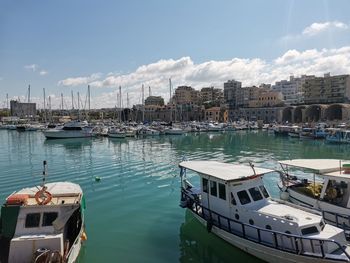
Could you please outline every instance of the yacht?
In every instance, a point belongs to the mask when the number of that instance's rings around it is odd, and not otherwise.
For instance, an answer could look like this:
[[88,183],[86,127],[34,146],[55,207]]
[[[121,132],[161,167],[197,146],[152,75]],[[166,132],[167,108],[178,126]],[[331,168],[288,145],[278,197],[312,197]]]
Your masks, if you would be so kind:
[[[196,219],[205,226],[207,230],[246,252],[268,262],[329,262],[350,261],[350,250],[343,229],[325,223],[322,217],[316,211],[279,200],[272,199],[265,187],[262,178],[265,174],[274,172],[274,170],[245,165],[237,165],[212,161],[184,161],[179,164],[181,181],[181,199],[180,206],[189,210]],[[192,171],[199,175],[199,187],[195,187],[189,182],[188,178],[193,175]]]
[[64,124],[63,126],[45,130],[43,132],[46,138],[49,139],[72,138],[79,138],[92,137],[94,134],[91,127],[88,125],[87,121],[84,121],[77,120],[73,121],[70,121]]
[[63,262],[71,263],[77,260],[83,241],[87,239],[84,227],[84,215],[85,203],[82,190],[79,185],[69,182],[57,182],[44,184],[44,179],[42,185],[22,189],[9,195],[1,208],[0,229],[0,262],[7,262],[11,263],[24,262],[22,263],[31,262],[37,263],[46,262]]
[[279,161],[281,168],[279,187],[281,191],[281,199],[287,200],[297,204],[316,209],[322,212],[325,220],[329,223],[344,228],[348,233],[350,229],[350,160],[346,161],[333,159],[295,159]]
[[166,128],[164,131],[165,134],[168,135],[182,135],[186,132],[182,129],[177,127],[168,127],[170,128]]

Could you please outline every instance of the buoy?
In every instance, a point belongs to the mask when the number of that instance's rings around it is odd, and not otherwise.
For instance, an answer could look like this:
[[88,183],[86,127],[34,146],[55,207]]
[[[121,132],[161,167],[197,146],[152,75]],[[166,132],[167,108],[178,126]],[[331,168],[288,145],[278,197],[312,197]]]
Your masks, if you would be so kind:
[[96,176],[95,179],[96,182],[100,181],[102,179],[100,177]]

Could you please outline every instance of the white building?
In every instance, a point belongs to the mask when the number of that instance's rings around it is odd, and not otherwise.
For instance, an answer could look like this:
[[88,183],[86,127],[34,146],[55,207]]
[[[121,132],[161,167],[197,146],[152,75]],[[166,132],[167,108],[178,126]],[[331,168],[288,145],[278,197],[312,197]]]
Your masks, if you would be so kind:
[[304,98],[303,94],[302,87],[306,80],[309,79],[316,77],[312,75],[303,75],[300,77],[296,77],[292,76],[291,75],[289,80],[284,80],[278,81],[272,86],[272,90],[281,92],[286,105],[292,105],[303,104],[304,102]]

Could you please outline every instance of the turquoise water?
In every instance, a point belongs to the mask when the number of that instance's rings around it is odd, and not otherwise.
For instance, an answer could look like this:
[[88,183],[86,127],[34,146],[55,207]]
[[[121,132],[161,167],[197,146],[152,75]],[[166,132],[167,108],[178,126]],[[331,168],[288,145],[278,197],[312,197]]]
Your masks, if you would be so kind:
[[[132,139],[111,139],[105,138],[83,139],[48,140],[39,132],[31,132],[19,133],[15,131],[0,130],[0,200],[4,200],[10,193],[21,188],[41,183],[42,160],[47,160],[49,171],[48,181],[70,181],[81,184],[87,201],[86,224],[88,239],[81,252],[79,262],[232,262],[233,260],[254,262],[260,262],[209,233],[189,214],[179,207],[179,190],[180,184],[177,164],[184,156],[190,160],[206,160],[210,159],[245,164],[251,161],[265,167],[277,167],[276,160],[292,158],[336,158],[349,159],[349,145],[329,145],[322,141],[313,141],[276,137],[265,132],[206,133],[181,136],[163,136],[156,138]],[[270,193],[278,197],[277,175],[273,174],[264,177]],[[94,180],[95,176],[101,177],[100,183]]]

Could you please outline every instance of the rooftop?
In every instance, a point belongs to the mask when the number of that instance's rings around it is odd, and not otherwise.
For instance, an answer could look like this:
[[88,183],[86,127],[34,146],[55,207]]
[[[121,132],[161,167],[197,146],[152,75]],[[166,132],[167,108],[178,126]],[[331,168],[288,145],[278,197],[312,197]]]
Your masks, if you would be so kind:
[[217,178],[227,182],[232,181],[237,181],[251,179],[255,178],[257,176],[261,176],[267,173],[274,172],[274,170],[256,167],[253,168],[249,166],[245,165],[240,165],[225,163],[214,161],[184,161],[179,164],[179,166],[199,173],[205,175]]

